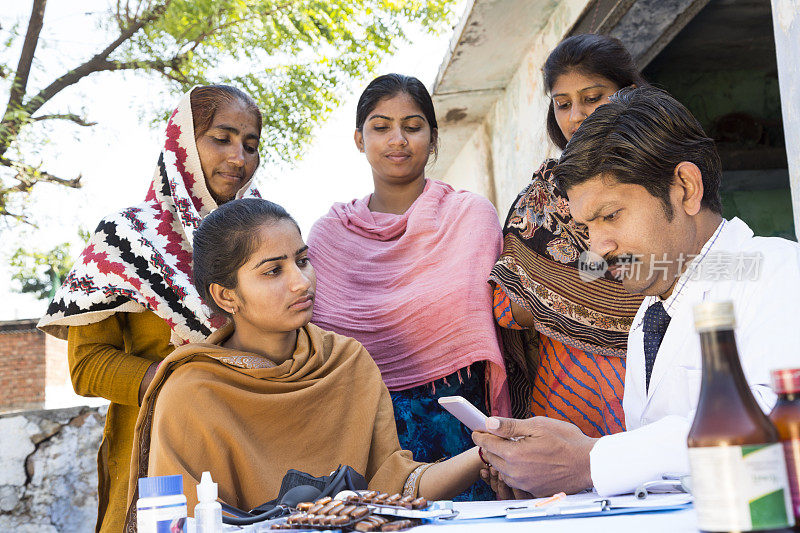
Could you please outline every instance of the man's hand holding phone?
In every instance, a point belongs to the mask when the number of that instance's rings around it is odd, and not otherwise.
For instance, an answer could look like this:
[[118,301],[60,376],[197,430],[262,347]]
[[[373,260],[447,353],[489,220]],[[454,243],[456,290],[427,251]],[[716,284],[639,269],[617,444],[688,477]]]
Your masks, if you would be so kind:
[[[439,397],[439,404],[472,431],[484,433],[489,431],[486,424],[488,417],[463,397],[459,396]],[[486,465],[481,471],[481,477],[492,489],[496,494],[498,499],[525,499],[533,496],[523,491],[511,488],[504,483],[501,474],[487,462],[481,453],[481,457]],[[509,440],[519,440],[512,436]]]
[[[499,474],[499,479],[509,486],[539,496],[544,496],[561,492],[572,494],[592,487],[590,460],[590,451],[598,439],[589,437],[582,433],[578,427],[568,422],[551,418],[538,416],[526,419],[510,419],[492,416],[485,423],[486,430],[473,432],[472,439],[482,450],[482,455]],[[510,442],[512,436],[517,437],[516,442]]]

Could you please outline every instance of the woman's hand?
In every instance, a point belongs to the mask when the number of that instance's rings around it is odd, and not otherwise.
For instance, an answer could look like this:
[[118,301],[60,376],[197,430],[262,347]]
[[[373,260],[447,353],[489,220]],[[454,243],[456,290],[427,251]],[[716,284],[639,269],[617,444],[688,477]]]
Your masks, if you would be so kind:
[[531,312],[512,301],[511,300],[510,305],[514,321],[521,326],[527,328],[534,328],[535,321],[533,316]]
[[465,490],[478,480],[481,469],[484,464],[479,455],[477,446],[447,460],[433,464],[422,473],[419,483],[419,495],[431,500],[451,499]]
[[492,467],[486,467],[481,470],[481,477],[492,489],[496,493],[496,500],[530,499],[535,496],[522,490],[510,488],[503,480],[502,475],[497,470]]

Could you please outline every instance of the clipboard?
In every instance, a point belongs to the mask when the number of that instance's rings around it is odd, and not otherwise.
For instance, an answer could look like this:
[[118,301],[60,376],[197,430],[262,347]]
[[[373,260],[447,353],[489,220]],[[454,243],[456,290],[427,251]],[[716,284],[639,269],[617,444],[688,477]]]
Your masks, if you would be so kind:
[[631,496],[626,496],[607,498],[598,498],[593,501],[571,502],[566,502],[544,507],[524,506],[506,508],[505,518],[509,520],[540,520],[605,516],[625,514],[671,511],[690,508],[692,504],[692,496],[684,493],[654,495],[644,500]]

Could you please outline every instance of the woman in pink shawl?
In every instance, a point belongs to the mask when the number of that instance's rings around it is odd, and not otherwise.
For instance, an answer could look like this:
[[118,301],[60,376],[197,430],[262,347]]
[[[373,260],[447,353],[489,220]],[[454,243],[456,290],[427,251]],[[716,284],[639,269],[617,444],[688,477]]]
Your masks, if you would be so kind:
[[[476,194],[456,190],[441,181],[425,179],[424,171],[430,155],[437,150],[437,124],[431,97],[419,79],[391,73],[372,80],[361,96],[357,107],[355,143],[371,165],[375,189],[371,196],[336,205],[312,227],[308,240],[310,258],[317,272],[318,284],[313,322],[323,328],[359,340],[372,355],[392,396],[401,446],[423,462],[458,454],[472,446],[469,431],[436,404],[440,396],[461,395],[489,414],[510,412],[504,365],[492,312],[492,291],[486,280],[502,248],[502,235],[497,213],[489,201]],[[486,485],[478,483],[456,499],[490,499],[493,495]]]

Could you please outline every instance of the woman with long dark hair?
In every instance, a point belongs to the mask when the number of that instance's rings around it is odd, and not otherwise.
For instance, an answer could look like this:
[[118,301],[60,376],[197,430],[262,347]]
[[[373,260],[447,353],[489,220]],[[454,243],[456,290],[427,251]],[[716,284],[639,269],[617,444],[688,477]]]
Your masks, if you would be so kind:
[[[310,257],[318,273],[318,289],[313,322],[321,327],[359,340],[374,358],[391,393],[400,442],[418,460],[433,461],[462,452],[472,446],[469,431],[436,403],[439,396],[461,395],[488,413],[510,413],[504,364],[491,311],[491,288],[485,281],[500,252],[501,234],[496,210],[487,199],[425,177],[425,167],[437,148],[438,127],[431,97],[419,79],[391,73],[372,80],[359,99],[356,116],[355,143],[371,166],[375,191],[365,198],[334,204],[329,213],[318,220],[309,234]],[[487,499],[493,496],[487,486],[479,483],[460,498]]]
[[[550,159],[544,162],[511,206],[505,221],[503,253],[492,271],[490,279],[495,285],[494,300],[495,317],[501,326],[512,329],[528,329],[536,340],[538,360],[533,380],[524,391],[513,390],[512,397],[530,399],[530,415],[551,417],[572,422],[587,435],[595,437],[623,431],[625,427],[622,406],[627,336],[642,297],[625,293],[620,282],[580,270],[588,249],[588,235],[585,228],[576,224],[570,215],[567,195],[554,184],[551,173],[558,160]],[[622,87],[646,84],[621,41],[607,36],[587,34],[566,38],[550,54],[543,68],[544,82],[550,101],[546,125],[550,140],[562,150],[585,118]],[[525,383],[514,378],[513,384]]]
[[68,360],[73,387],[79,395],[103,397],[111,401],[98,458],[99,491],[98,531],[121,532],[125,515],[133,434],[140,403],[160,361],[178,345],[202,340],[225,322],[224,316],[209,314],[191,281],[193,233],[204,217],[226,201],[247,195],[259,195],[250,185],[259,161],[258,147],[262,122],[258,107],[249,96],[232,86],[199,86],[184,95],[168,122],[162,152],[144,202],[104,217],[38,325],[43,331],[68,341]]

